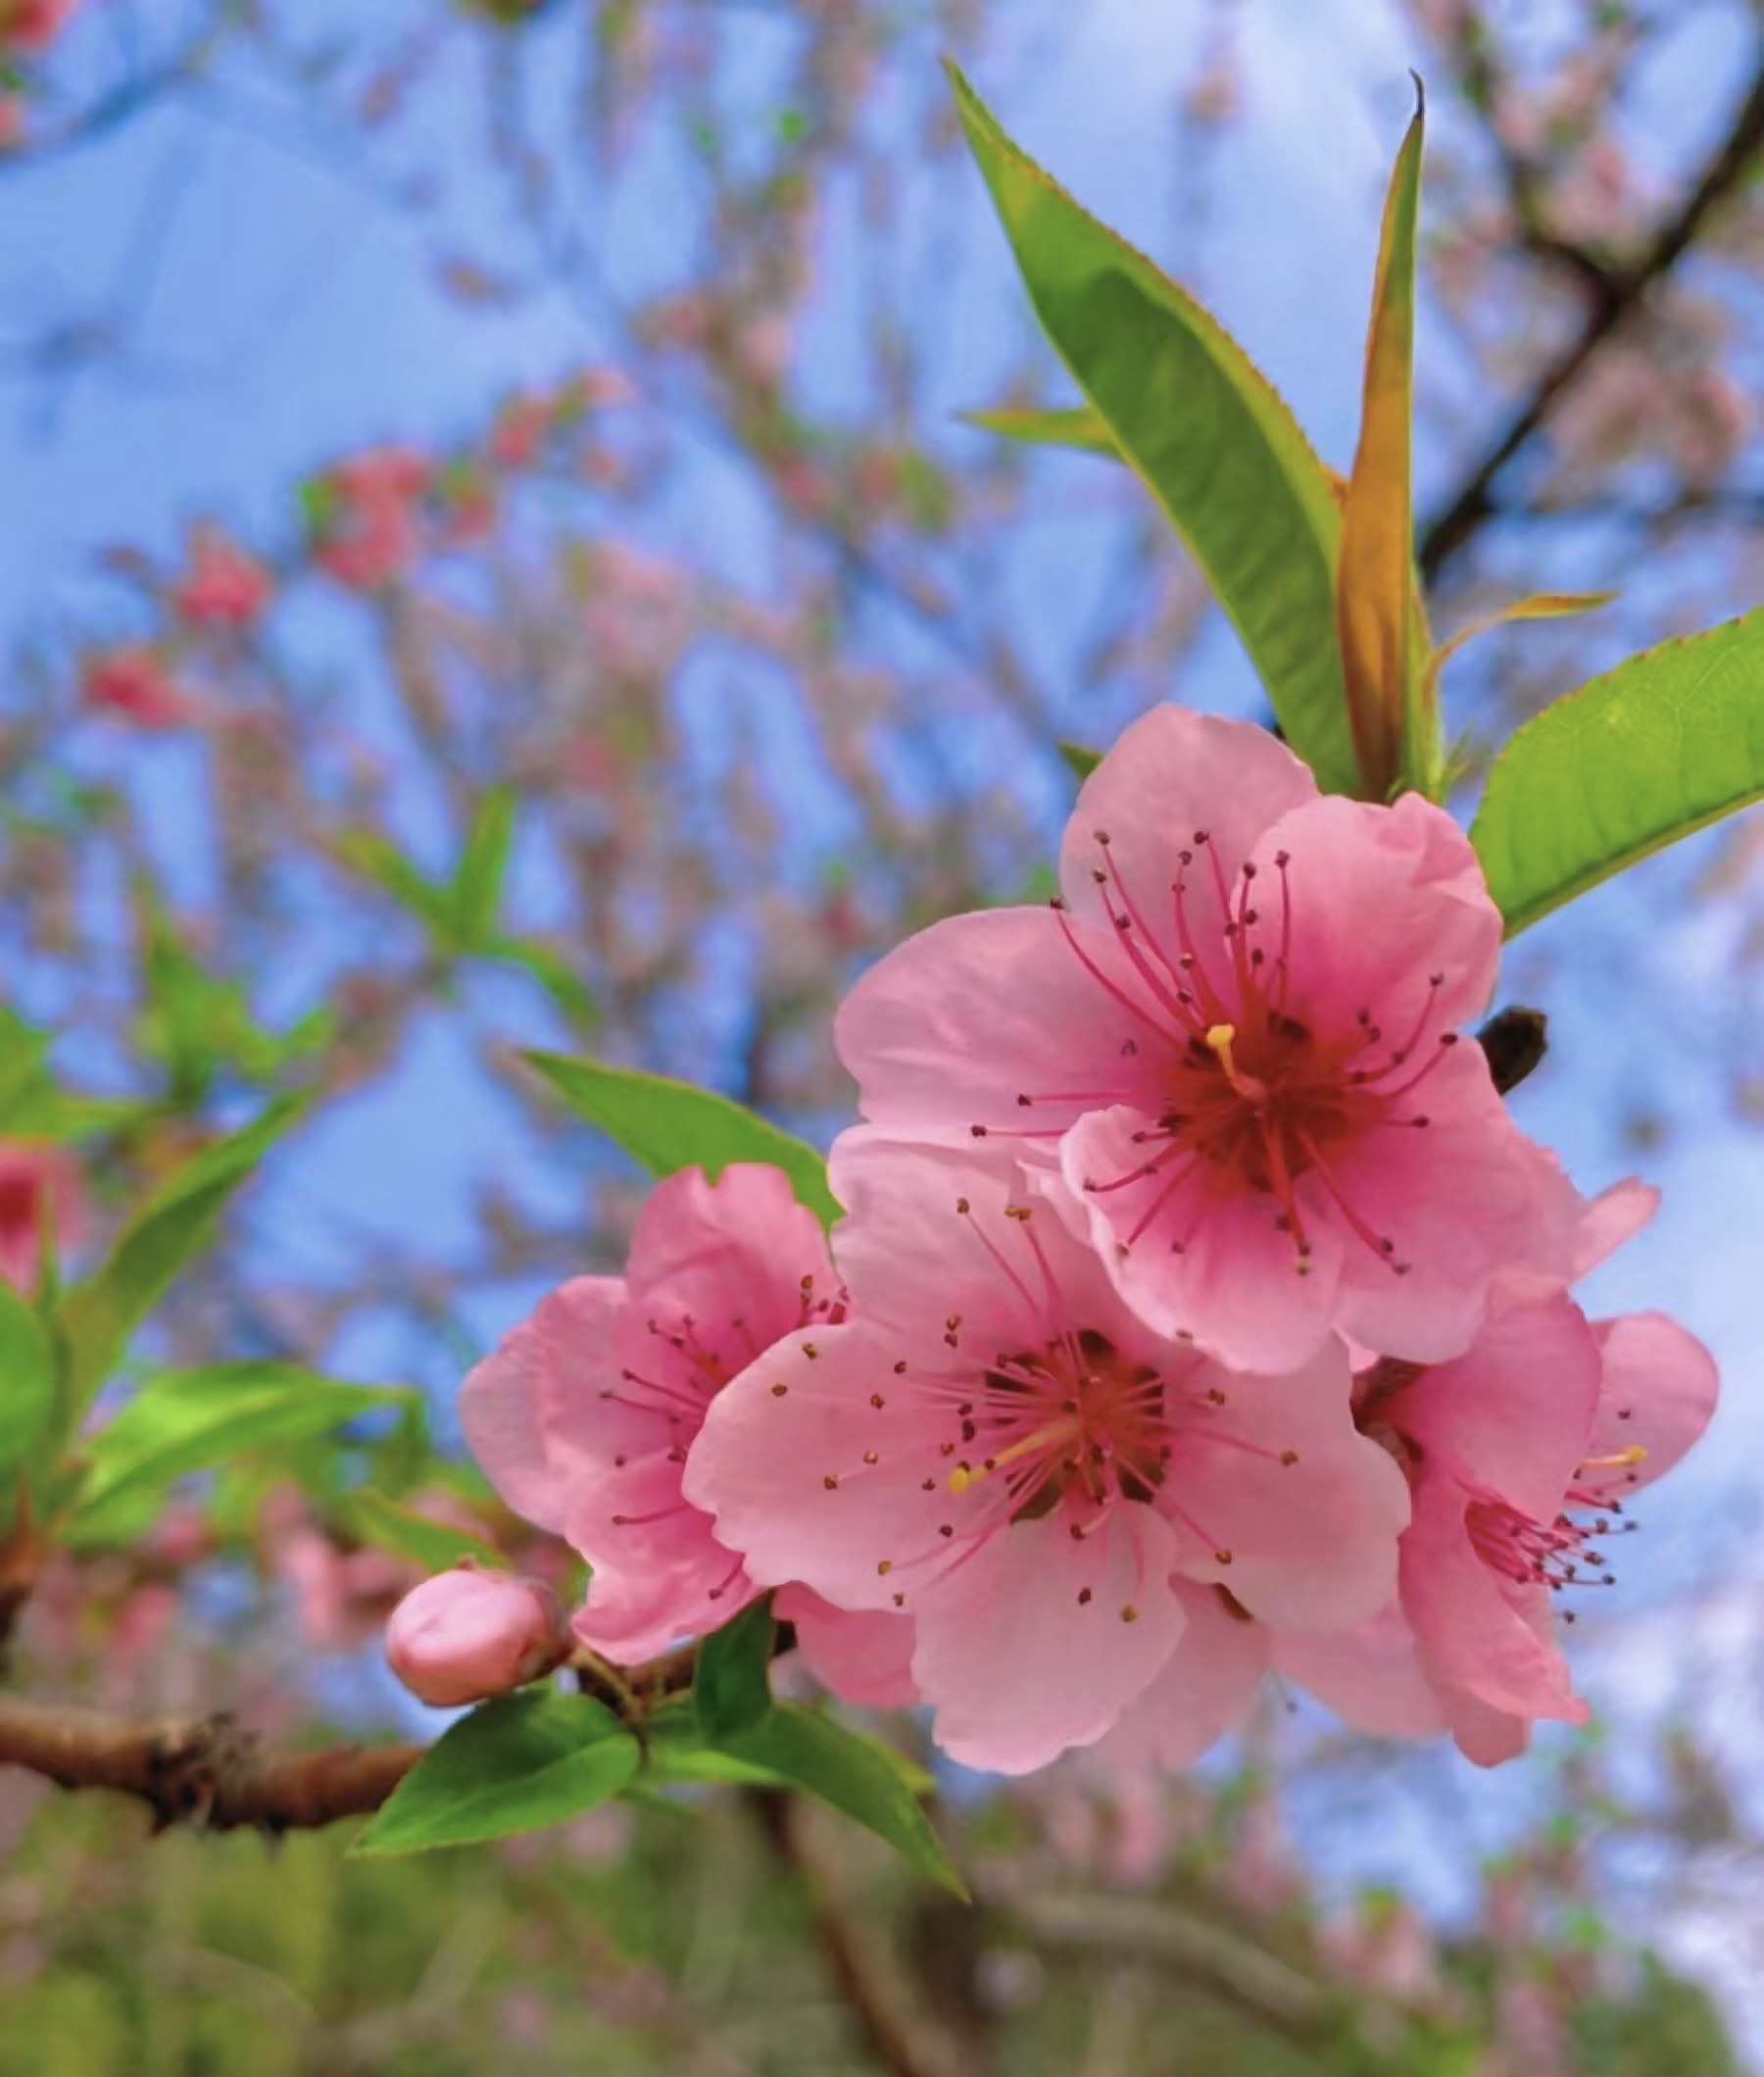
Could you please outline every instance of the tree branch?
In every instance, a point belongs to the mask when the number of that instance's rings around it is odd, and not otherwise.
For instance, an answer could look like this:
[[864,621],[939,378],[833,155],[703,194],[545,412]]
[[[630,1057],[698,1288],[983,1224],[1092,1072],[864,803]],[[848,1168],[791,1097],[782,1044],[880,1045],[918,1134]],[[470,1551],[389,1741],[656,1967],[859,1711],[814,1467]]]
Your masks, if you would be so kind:
[[74,1706],[0,1697],[0,1763],[24,1767],[67,1789],[106,1789],[135,1798],[151,1807],[157,1832],[184,1822],[212,1832],[251,1828],[270,1835],[321,1826],[376,1810],[420,1757],[423,1749],[415,1745],[348,1746],[307,1753],[271,1754],[231,1715],[136,1722]]
[[[73,1705],[42,1703],[0,1695],[0,1766],[21,1766],[68,1789],[105,1789],[143,1801],[154,1813],[156,1832],[181,1822],[209,1832],[252,1828],[273,1836],[375,1812],[427,1750],[415,1744],[349,1745],[302,1753],[266,1752],[257,1736],[225,1711],[200,1717],[135,1721]],[[653,1706],[691,1688],[699,1653],[694,1643],[632,1669],[619,1669],[590,1655],[571,1661],[578,1687],[628,1720],[640,1719]],[[774,1637],[774,1657],[795,1648],[794,1629],[781,1622]]]
[[1557,403],[1601,347],[1638,309],[1652,286],[1668,274],[1699,235],[1712,212],[1736,189],[1764,143],[1764,68],[1759,69],[1733,124],[1682,205],[1638,258],[1594,288],[1579,333],[1544,371],[1515,416],[1467,473],[1457,491],[1422,531],[1417,554],[1423,580],[1431,585],[1494,513],[1494,487],[1500,472],[1541,428]]
[[[897,1958],[854,1910],[803,1832],[801,1801],[789,1791],[754,1789],[747,1796],[779,1867],[800,1885],[811,1908],[816,1937],[830,1971],[865,2044],[891,2077],[963,2077],[962,2066],[954,2047],[918,2008]],[[971,2063],[964,2077],[975,2077]]]

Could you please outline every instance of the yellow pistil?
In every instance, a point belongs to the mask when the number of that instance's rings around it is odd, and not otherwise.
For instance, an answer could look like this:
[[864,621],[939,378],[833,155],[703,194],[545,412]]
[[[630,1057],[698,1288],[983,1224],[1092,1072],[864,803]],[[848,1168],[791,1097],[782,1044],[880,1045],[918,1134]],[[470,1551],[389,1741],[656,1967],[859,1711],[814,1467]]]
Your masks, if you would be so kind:
[[1580,1467],[1581,1471],[1599,1470],[1620,1470],[1633,1468],[1644,1462],[1649,1453],[1644,1446],[1633,1445],[1610,1455],[1585,1459]]
[[1251,1103],[1258,1103],[1267,1097],[1267,1085],[1258,1078],[1241,1071],[1235,1063],[1232,1050],[1237,1034],[1236,1027],[1228,1021],[1209,1026],[1204,1035],[1204,1043],[1218,1058],[1228,1082],[1237,1093]]
[[959,1464],[949,1474],[948,1487],[953,1494],[961,1495],[1004,1465],[1075,1437],[1080,1431],[1080,1423],[1074,1418],[1067,1416],[1047,1425],[987,1459],[978,1468]]

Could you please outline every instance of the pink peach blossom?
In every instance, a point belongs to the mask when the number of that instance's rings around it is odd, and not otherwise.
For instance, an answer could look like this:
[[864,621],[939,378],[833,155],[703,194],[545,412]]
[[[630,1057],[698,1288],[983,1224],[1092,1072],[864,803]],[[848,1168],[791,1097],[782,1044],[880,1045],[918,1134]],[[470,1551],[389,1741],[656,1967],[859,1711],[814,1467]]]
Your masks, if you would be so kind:
[[1406,1505],[1400,1475],[1352,1426],[1345,1351],[1332,1341],[1295,1374],[1276,1378],[1230,1373],[1187,1343],[1158,1337],[1118,1297],[1093,1252],[1025,1181],[1009,1150],[957,1141],[907,1143],[862,1127],[836,1143],[830,1181],[849,1212],[835,1239],[855,1316],[800,1328],[752,1363],[713,1401],[686,1466],[685,1491],[760,1582],[804,1581],[839,1608],[906,1611],[916,1620],[911,1678],[936,1711],[936,1740],[965,1763],[1020,1773],[1102,1737],[1169,1661],[1185,1633],[1185,1582],[1224,1583],[1250,1612],[1307,1628],[1352,1625],[1389,1599]]
[[220,628],[247,628],[258,619],[273,595],[273,579],[261,563],[213,524],[197,526],[192,537],[188,569],[172,596],[178,614],[191,624]]
[[1061,851],[1063,904],[960,915],[912,937],[862,978],[839,1011],[835,1040],[869,1118],[899,1129],[950,1128],[1002,1140],[1059,1172],[1119,1291],[1157,1332],[1189,1332],[1223,1362],[1273,1371],[1306,1362],[1335,1328],[1383,1353],[1437,1361],[1469,1346],[1497,1273],[1517,1261],[1564,1277],[1578,1200],[1553,1160],[1514,1128],[1482,1058],[1453,1028],[1488,1003],[1502,928],[1468,841],[1446,814],[1411,795],[1390,808],[1319,795],[1307,768],[1269,734],[1252,726],[1162,707],[1134,724],[1084,786]]
[[[1629,1524],[1628,1501],[1679,1462],[1709,1422],[1719,1390],[1715,1365],[1699,1342],[1659,1313],[1643,1312],[1591,1324],[1566,1293],[1499,1299],[1477,1342],[1462,1359],[1427,1369],[1385,1360],[1356,1384],[1356,1418],[1405,1465],[1413,1490],[1413,1519],[1401,1542],[1398,1619],[1411,1631],[1414,1665],[1437,1698],[1444,1720],[1468,1757],[1492,1765],[1524,1750],[1535,1719],[1586,1720],[1561,1650],[1553,1604],[1565,1591],[1608,1580],[1613,1542]],[[1362,1636],[1328,1640],[1330,1666],[1288,1664],[1346,1717],[1373,1729],[1406,1728],[1368,1718]],[[1397,1616],[1386,1613],[1386,1646]]]
[[79,0],[0,0],[0,55],[40,56],[53,44],[75,10]]
[[[819,1222],[794,1199],[786,1177],[768,1165],[738,1163],[711,1185],[698,1169],[671,1176],[658,1187],[636,1224],[625,1277],[581,1277],[563,1287],[472,1372],[464,1389],[461,1413],[471,1449],[510,1507],[567,1540],[594,1567],[588,1602],[574,1623],[582,1642],[620,1662],[638,1662],[728,1619],[759,1592],[736,1550],[718,1538],[709,1515],[681,1490],[687,1453],[715,1398],[731,1378],[792,1330],[839,1318],[844,1302]],[[848,1618],[809,1593],[781,1595],[778,1614],[796,1623],[805,1658],[829,1687],[855,1701],[904,1701],[906,1623],[873,1616]]]
[[58,1255],[79,1244],[87,1225],[84,1182],[76,1162],[64,1147],[47,1143],[0,1142],[0,1278],[26,1296],[35,1291],[42,1272],[43,1240],[46,1232],[54,1237]]
[[87,712],[154,732],[167,731],[191,721],[198,710],[160,655],[147,645],[126,645],[96,653],[86,658],[81,674],[81,702]]
[[430,1577],[405,1597],[389,1618],[386,1631],[387,1659],[394,1673],[411,1692],[433,1706],[456,1707],[490,1699],[552,1672],[569,1654],[569,1633],[561,1606],[550,1587],[536,1580],[464,1566]]
[[346,587],[365,592],[384,590],[408,574],[421,548],[418,502],[430,484],[432,470],[428,459],[411,450],[390,447],[370,450],[337,465],[323,480],[333,506],[324,519],[315,553],[317,562]]

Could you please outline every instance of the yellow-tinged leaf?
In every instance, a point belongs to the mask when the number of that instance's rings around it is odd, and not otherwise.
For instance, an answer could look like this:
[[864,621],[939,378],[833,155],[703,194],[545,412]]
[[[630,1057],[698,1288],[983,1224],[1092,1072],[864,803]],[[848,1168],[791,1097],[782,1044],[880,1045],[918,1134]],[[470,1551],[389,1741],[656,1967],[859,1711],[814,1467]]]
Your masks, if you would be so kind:
[[1420,609],[1413,584],[1411,465],[1416,252],[1424,133],[1424,103],[1420,101],[1397,159],[1385,208],[1365,363],[1362,424],[1344,509],[1337,601],[1337,621],[1350,716],[1365,796],[1383,800],[1403,783],[1433,793],[1439,777],[1438,729],[1417,623]]
[[1458,630],[1435,652],[1430,668],[1436,682],[1446,664],[1470,642],[1498,627],[1516,621],[1573,617],[1598,611],[1616,600],[1618,593],[1608,591],[1593,593],[1549,593],[1531,595],[1475,618]]

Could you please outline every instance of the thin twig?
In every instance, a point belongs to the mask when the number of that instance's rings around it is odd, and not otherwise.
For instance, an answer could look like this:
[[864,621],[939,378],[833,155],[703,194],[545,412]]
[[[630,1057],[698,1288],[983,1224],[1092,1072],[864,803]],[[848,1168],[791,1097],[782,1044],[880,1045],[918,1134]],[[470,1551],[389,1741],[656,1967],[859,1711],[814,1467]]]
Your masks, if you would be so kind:
[[1593,289],[1580,331],[1543,371],[1517,413],[1464,476],[1458,488],[1422,532],[1417,556],[1424,581],[1432,584],[1495,512],[1494,485],[1502,470],[1527,445],[1597,352],[1638,309],[1652,286],[1668,274],[1701,232],[1709,217],[1739,186],[1764,143],[1764,68],[1760,68],[1731,127],[1683,203],[1639,257]]

